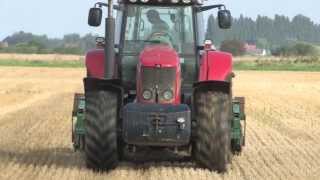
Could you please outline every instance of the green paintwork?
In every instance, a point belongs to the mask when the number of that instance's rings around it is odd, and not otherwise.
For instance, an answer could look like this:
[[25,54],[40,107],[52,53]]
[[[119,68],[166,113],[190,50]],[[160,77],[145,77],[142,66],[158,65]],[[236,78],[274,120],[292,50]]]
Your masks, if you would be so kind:
[[74,99],[74,101],[77,101],[76,104],[77,105],[74,110],[75,113],[72,118],[73,118],[73,140],[74,138],[73,145],[75,150],[82,150],[83,146],[82,142],[80,142],[84,139],[85,133],[84,115],[85,107],[85,100],[83,96],[79,96]]
[[75,130],[76,134],[83,134],[83,136],[85,132],[84,119],[84,113],[85,105],[85,101],[84,99],[80,99],[78,105],[77,117],[76,126],[75,124],[76,129]]
[[231,146],[235,147],[239,147],[243,146],[244,134],[243,129],[241,123],[242,120],[246,120],[245,119],[244,109],[243,111],[241,108],[240,102],[236,101],[233,101],[232,109],[233,113],[233,117],[231,125],[232,127],[231,137],[232,143],[235,143]]

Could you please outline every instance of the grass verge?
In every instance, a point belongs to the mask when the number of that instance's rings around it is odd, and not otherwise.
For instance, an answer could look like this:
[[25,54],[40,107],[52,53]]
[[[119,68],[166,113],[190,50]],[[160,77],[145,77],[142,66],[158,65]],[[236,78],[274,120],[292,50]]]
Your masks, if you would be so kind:
[[[316,57],[312,57],[314,58],[310,58],[284,59],[273,60],[267,59],[260,59],[249,61],[238,61],[234,62],[234,70],[243,70],[266,71],[303,71],[320,72],[320,58]],[[62,61],[56,60],[52,61],[32,60],[0,60],[0,66],[27,67],[48,67],[71,68],[84,68],[84,62],[79,60],[74,60]]]
[[320,64],[307,64],[303,63],[295,64],[285,64],[281,63],[267,64],[257,64],[253,62],[237,62],[235,63],[234,64],[234,69],[237,70],[245,70],[264,71],[310,71],[315,72],[319,71],[320,73]]
[[320,72],[320,58],[316,57],[312,57],[310,58],[300,58],[280,59],[276,60],[264,59],[259,59],[252,61],[240,61],[234,62],[234,69],[237,70],[245,70],[266,71],[303,71]]
[[84,62],[82,61],[77,60],[59,61],[58,60],[54,61],[50,61],[34,60],[0,60],[0,66],[4,66],[29,67],[51,67],[70,68],[80,68],[84,67]]

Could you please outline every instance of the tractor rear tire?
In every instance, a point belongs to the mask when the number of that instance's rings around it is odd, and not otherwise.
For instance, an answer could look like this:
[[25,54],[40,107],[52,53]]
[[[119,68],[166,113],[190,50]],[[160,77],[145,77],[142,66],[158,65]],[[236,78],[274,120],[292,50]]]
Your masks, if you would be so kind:
[[86,164],[88,168],[97,171],[104,171],[114,169],[118,163],[117,130],[117,94],[113,92],[107,91],[93,91],[91,92],[86,92],[86,97],[85,128],[86,132],[85,137],[85,154]]
[[195,101],[195,113],[197,124],[195,132],[195,136],[196,138],[194,142],[193,154],[196,161],[199,165],[208,169],[222,173],[226,171],[228,163],[231,161],[231,141],[230,137],[231,121],[231,102],[230,95],[226,93],[215,91],[205,91],[199,92],[195,95],[194,103]]

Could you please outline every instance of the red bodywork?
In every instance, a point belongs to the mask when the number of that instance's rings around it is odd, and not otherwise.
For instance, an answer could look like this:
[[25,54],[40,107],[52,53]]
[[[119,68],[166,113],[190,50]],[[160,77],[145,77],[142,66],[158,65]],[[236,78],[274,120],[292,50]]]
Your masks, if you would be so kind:
[[87,74],[91,77],[98,78],[103,78],[104,76],[104,50],[102,49],[96,49],[88,51],[85,58],[85,62],[87,70]]
[[[180,98],[181,94],[180,90],[181,84],[181,70],[179,56],[174,49],[168,46],[164,45],[155,45],[151,46],[148,46],[140,53],[139,62],[137,66],[137,92],[138,102],[145,103],[153,103],[144,100],[141,96],[141,76],[140,78],[141,71],[141,67],[176,68],[176,76],[174,84],[175,89],[174,90],[174,97],[172,101],[168,101],[160,102],[158,103],[165,104],[180,104]],[[104,77],[104,49],[96,49],[88,52],[85,59],[87,71],[88,76],[101,79]],[[115,67],[116,69],[116,64]]]
[[[98,49],[96,49],[88,51],[86,55],[85,60],[87,71],[88,76],[100,79],[103,79],[104,77],[104,49],[100,48]],[[114,73],[113,78],[117,78],[117,61],[115,61],[116,63],[114,66]]]
[[174,84],[174,96],[173,100],[169,101],[159,102],[161,104],[180,104],[180,98],[181,94],[180,90],[181,84],[181,71],[179,55],[177,53],[174,49],[166,45],[155,45],[151,46],[147,46],[141,53],[139,59],[139,63],[137,66],[137,86],[138,102],[145,103],[155,103],[148,101],[144,100],[141,96],[142,95],[141,82],[142,78],[140,76],[142,67],[163,68],[174,68],[176,72],[176,76]]
[[216,51],[210,51],[205,51],[202,57],[200,62],[199,79],[198,79],[200,82],[205,81],[224,81],[228,80],[229,77],[232,72],[232,55],[228,53]]
[[[164,104],[180,104],[181,98],[181,70],[179,56],[176,51],[172,48],[168,46],[162,45],[155,45],[151,46],[148,46],[141,52],[137,66],[137,98],[138,102],[143,103],[155,103],[153,102],[146,101],[142,99],[141,78],[141,67],[168,68],[176,68],[176,76],[174,84],[174,97],[172,101],[158,102]],[[213,51],[209,50],[204,52],[200,61],[199,77],[198,80],[199,82],[208,81],[226,81],[232,72],[232,55],[228,53]],[[88,76],[101,79],[104,77],[104,49],[96,49],[89,51],[86,55],[86,64]],[[117,67],[115,64],[115,69]]]

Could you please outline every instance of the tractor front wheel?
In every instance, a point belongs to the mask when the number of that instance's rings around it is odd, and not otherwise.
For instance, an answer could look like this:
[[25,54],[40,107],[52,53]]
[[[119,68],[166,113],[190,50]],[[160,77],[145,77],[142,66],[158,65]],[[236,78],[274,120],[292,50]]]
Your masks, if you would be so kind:
[[229,163],[231,156],[230,146],[231,142],[230,137],[231,119],[231,102],[230,95],[226,93],[217,91],[200,91],[195,94],[194,101],[195,117],[196,115],[197,126],[195,130],[195,137],[193,151],[196,162],[203,167],[220,172],[225,172],[227,169],[227,164]]
[[88,168],[99,171],[110,170],[116,167],[118,163],[117,138],[117,94],[112,92],[106,91],[90,91],[85,94],[86,105],[85,120],[85,154],[86,164]]

